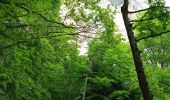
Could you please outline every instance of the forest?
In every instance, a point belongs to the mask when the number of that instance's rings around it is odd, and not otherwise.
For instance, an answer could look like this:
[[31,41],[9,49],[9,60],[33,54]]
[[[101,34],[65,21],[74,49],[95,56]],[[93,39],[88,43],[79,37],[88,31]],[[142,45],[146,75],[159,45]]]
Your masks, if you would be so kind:
[[[0,0],[0,100],[170,100],[170,5],[166,6],[169,0]],[[146,3],[140,3],[140,1],[144,1]],[[117,21],[117,14],[119,16]],[[124,23],[120,25],[121,21]],[[123,31],[119,30],[123,28]]]

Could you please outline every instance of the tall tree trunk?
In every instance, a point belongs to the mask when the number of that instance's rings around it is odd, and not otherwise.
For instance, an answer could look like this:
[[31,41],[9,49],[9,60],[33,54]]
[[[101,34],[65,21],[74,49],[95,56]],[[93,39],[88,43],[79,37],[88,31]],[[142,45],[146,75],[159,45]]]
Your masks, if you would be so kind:
[[85,100],[86,90],[88,77],[87,74],[85,78],[84,86],[83,99],[81,100]]
[[130,44],[131,49],[135,65],[138,78],[139,84],[144,100],[152,100],[152,98],[151,93],[150,93],[148,84],[146,78],[144,71],[143,64],[140,56],[140,52],[137,46],[137,43],[135,39],[134,34],[132,30],[132,25],[130,23],[128,16],[128,5],[129,1],[128,0],[124,0],[124,4],[121,9],[122,14],[123,18],[127,33]]

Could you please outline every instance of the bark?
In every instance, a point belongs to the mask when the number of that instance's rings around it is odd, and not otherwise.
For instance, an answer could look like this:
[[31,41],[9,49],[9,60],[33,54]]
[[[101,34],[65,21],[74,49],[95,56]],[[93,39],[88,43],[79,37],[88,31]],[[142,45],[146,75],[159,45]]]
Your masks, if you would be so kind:
[[147,80],[145,75],[142,61],[140,56],[140,52],[137,46],[137,42],[134,36],[134,34],[132,30],[132,25],[130,23],[128,16],[128,2],[129,4],[128,0],[124,0],[124,4],[121,9],[122,14],[123,18],[127,33],[130,44],[131,49],[135,65],[138,79],[140,88],[143,96],[144,100],[152,100],[152,98],[149,88]]

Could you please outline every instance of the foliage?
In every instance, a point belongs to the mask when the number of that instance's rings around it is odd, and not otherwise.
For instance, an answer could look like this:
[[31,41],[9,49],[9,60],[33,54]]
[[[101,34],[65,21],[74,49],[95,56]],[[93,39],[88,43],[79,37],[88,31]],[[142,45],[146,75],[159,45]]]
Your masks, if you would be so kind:
[[[122,39],[122,35],[115,32],[117,27],[114,21],[116,11],[112,9],[110,5],[105,8],[99,7],[100,0],[77,0],[73,2],[73,0],[0,0],[0,81],[0,99],[5,100],[81,100],[84,96],[86,100],[137,100],[142,98],[140,89],[139,88],[131,53],[128,43]],[[170,73],[170,59],[169,34],[165,34],[160,37],[139,41],[138,44],[141,50],[147,76],[151,90],[155,100],[165,100],[170,98],[170,79],[169,81]],[[143,20],[155,17],[155,15],[166,15],[161,17],[133,24],[135,32],[135,36],[139,39],[146,36],[165,31],[169,29],[169,16],[167,9],[157,8],[157,10],[149,10],[139,14],[137,19]],[[80,45],[79,40],[82,38],[79,35],[81,29],[90,33],[96,31],[92,36],[93,39],[88,40],[88,50],[87,55],[80,55],[79,52]],[[70,10],[69,13],[66,17],[74,20],[75,24],[66,24],[65,19],[61,17],[61,8],[64,4]],[[164,2],[160,0],[156,0],[156,3],[151,0],[149,4],[151,7],[157,5],[164,6]],[[83,29],[77,25],[84,26]],[[85,32],[82,36],[87,34]],[[87,84],[85,83],[87,77]]]

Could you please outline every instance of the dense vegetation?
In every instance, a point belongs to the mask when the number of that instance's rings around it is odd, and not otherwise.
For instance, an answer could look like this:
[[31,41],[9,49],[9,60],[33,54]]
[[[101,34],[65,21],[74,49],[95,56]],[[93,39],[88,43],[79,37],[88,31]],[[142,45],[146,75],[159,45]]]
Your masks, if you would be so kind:
[[[117,33],[118,28],[114,21],[114,16],[118,13],[116,8],[121,5],[116,5],[116,7],[110,5],[106,8],[102,8],[99,4],[100,0],[37,0],[0,0],[0,80],[0,100],[83,100],[142,100],[143,96],[141,90],[138,79],[140,78],[136,73],[134,61],[133,60],[132,51],[128,41],[122,37],[122,33]],[[131,14],[136,14],[136,18],[130,20],[132,29],[133,29],[136,42],[140,52],[144,70],[151,94],[154,100],[170,100],[170,33],[170,17],[168,7],[165,7],[165,1],[161,0],[148,0],[149,9],[133,12],[128,12]],[[80,55],[80,47],[84,42],[88,42],[88,50],[86,54]],[[62,13],[66,13],[63,17]],[[69,9],[66,11],[63,9]]]

